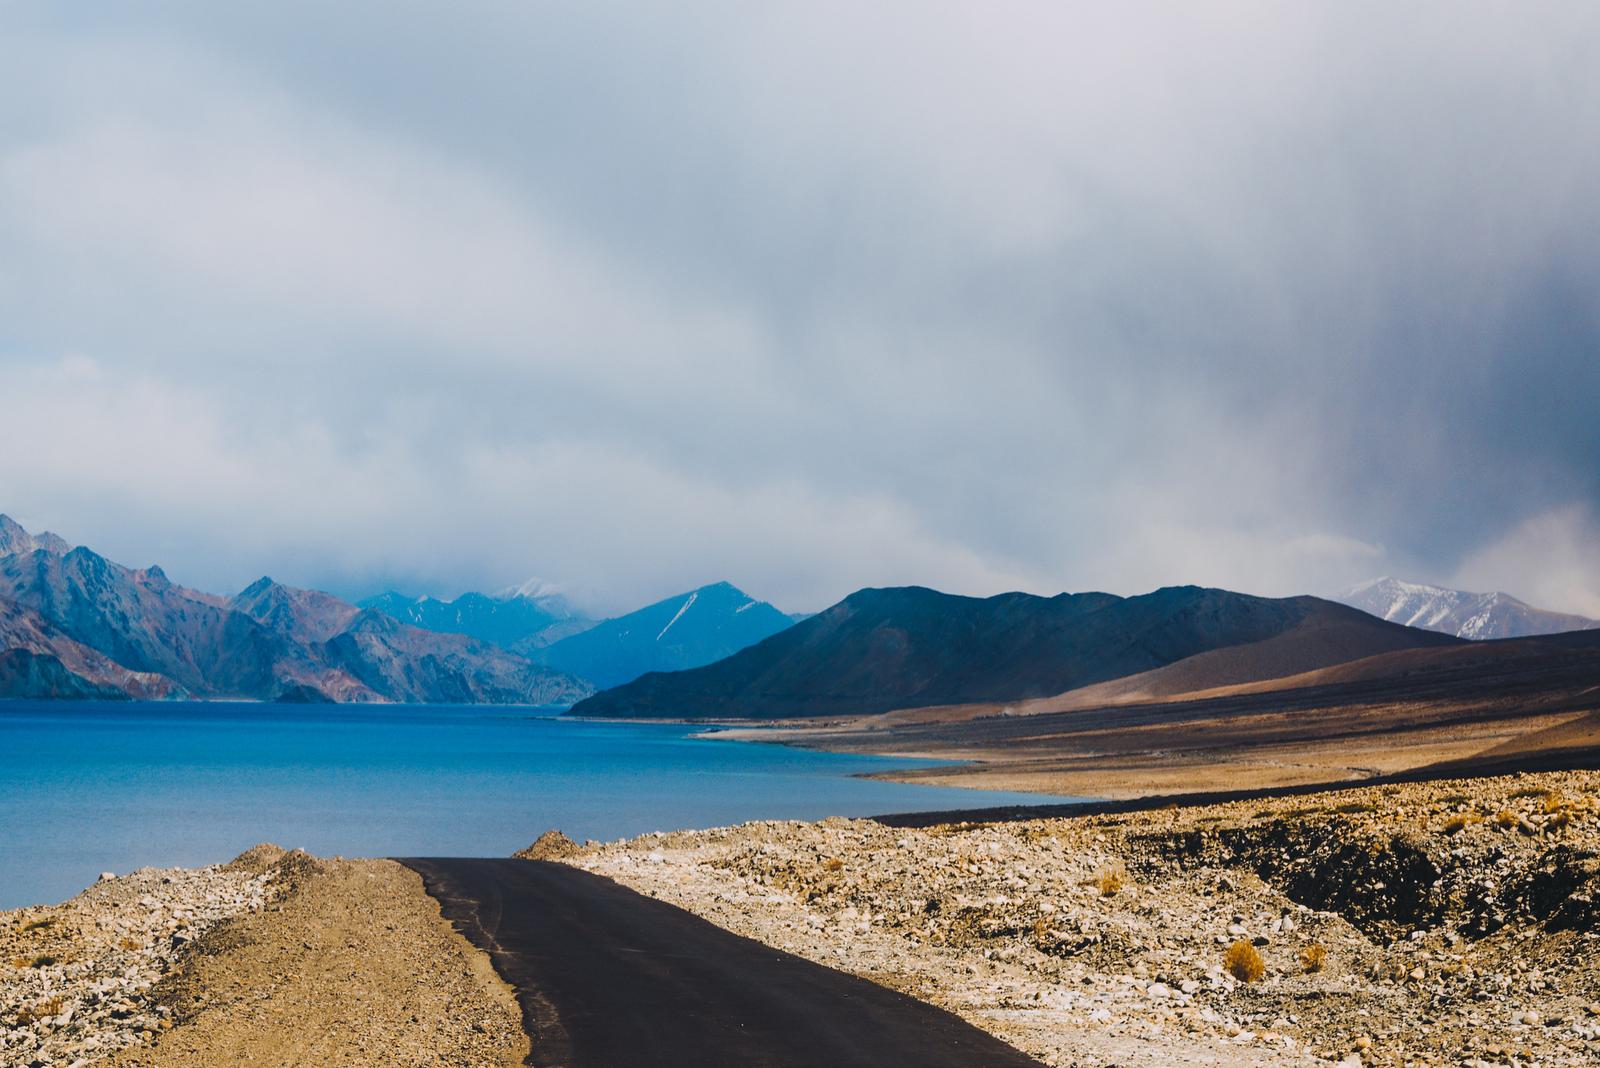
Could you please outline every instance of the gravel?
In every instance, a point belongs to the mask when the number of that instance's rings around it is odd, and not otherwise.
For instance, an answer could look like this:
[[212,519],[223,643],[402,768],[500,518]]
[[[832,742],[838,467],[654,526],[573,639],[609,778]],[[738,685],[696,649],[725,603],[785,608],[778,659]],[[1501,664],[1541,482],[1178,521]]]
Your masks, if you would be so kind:
[[[766,822],[587,846],[569,860],[750,936],[940,1004],[1052,1065],[1382,1064],[1387,1065],[1568,1065],[1600,1063],[1600,912],[1600,773],[1559,774],[1350,789],[1322,795],[1132,814],[908,831],[866,821]],[[1267,968],[1259,982],[1240,982],[1224,968],[1224,954],[1239,940],[1257,949]]]

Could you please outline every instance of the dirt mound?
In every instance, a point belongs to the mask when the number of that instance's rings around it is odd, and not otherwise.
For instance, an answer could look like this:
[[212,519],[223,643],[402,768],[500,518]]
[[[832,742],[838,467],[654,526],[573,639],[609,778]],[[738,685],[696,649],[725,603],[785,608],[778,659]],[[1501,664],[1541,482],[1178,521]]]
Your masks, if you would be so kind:
[[283,858],[288,853],[283,848],[271,843],[262,842],[245,851],[224,866],[224,870],[248,872],[252,874],[262,874]]
[[529,847],[513,854],[514,858],[529,860],[558,860],[575,855],[581,848],[575,842],[558,829],[551,829],[543,834]]

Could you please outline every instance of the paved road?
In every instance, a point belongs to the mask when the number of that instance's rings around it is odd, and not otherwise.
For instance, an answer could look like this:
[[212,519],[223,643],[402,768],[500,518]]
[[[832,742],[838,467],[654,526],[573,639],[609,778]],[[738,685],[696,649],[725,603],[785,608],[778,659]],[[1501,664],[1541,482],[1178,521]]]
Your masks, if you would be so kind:
[[529,1065],[572,1068],[716,1068],[876,1068],[904,1065],[920,1068],[1038,1068],[1038,1063],[950,1014],[873,984],[732,934],[668,904],[643,896],[604,878],[558,864],[515,859],[404,859],[421,877],[449,920],[490,955],[499,973],[516,987],[533,1045]]

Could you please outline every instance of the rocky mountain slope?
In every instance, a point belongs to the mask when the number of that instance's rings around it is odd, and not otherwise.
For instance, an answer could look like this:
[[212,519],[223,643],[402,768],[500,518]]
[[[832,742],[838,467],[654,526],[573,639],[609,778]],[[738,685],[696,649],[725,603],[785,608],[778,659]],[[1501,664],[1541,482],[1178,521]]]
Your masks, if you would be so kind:
[[359,601],[360,608],[374,609],[407,624],[430,631],[463,635],[524,654],[593,626],[595,622],[576,610],[559,594],[540,583],[531,583],[491,596],[473,591],[449,601],[427,596],[413,598],[391,591]]
[[791,618],[766,602],[759,601],[724,581],[666,599],[629,614],[599,624],[579,634],[555,642],[535,658],[571,674],[586,678],[602,689],[627,683],[649,672],[669,672],[698,667],[720,660],[792,626]]
[[1158,668],[1202,653],[1283,639],[1255,670],[1282,673],[1283,664],[1322,666],[1393,649],[1451,643],[1454,639],[1387,623],[1339,604],[1310,597],[1268,599],[1211,589],[1175,587],[1128,599],[1102,593],[1064,594],[1048,598],[1014,592],[985,599],[953,596],[918,587],[861,590],[822,613],[720,662],[693,671],[648,675],[579,703],[574,714],[614,716],[729,716],[765,718],[874,713],[906,708],[1041,697]]
[[31,534],[12,518],[0,513],[0,557],[39,550],[60,554],[68,552],[72,547],[60,536],[50,532],[43,532],[37,535]]
[[1335,599],[1385,620],[1474,640],[1536,636],[1578,630],[1600,628],[1600,620],[1537,609],[1503,592],[1475,593],[1383,577],[1345,590]]
[[80,546],[63,553],[45,547],[11,523],[7,543],[25,551],[0,556],[0,653],[9,654],[0,669],[0,692],[13,697],[179,696],[309,700],[569,703],[593,691],[586,683],[465,636],[432,633],[353,607],[329,595],[260,580],[232,599],[177,586],[157,567],[130,570]]

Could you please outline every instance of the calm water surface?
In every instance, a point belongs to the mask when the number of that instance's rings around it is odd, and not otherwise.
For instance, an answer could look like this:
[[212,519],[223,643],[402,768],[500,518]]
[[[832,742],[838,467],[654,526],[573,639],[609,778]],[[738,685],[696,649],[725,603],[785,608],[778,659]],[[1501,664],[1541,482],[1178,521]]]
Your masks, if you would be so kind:
[[915,765],[918,761],[819,753],[777,746],[688,738],[694,729],[685,725],[588,723],[555,719],[549,711],[483,706],[289,706],[207,703],[0,702],[0,908],[61,900],[79,891],[104,870],[124,872],[143,866],[201,865],[226,860],[261,840],[329,855],[507,855],[553,826],[576,838],[612,839],[656,830],[723,825],[754,819],[822,817],[1058,800],[1046,797],[878,782],[852,777],[862,772]]

